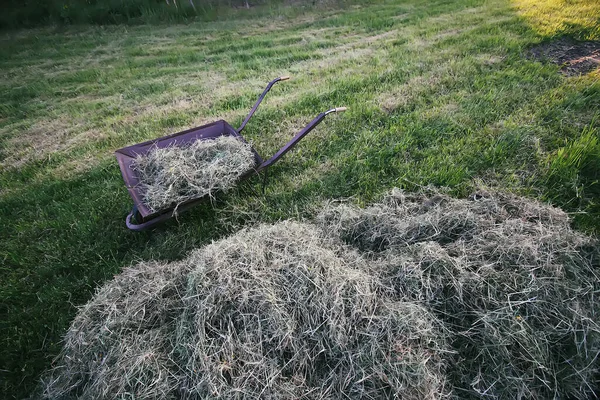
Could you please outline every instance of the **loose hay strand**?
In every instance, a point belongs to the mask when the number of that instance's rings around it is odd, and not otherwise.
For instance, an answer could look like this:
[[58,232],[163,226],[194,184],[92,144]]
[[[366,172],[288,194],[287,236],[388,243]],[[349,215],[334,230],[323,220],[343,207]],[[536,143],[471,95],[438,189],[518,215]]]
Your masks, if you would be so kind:
[[183,146],[172,145],[164,148],[155,147],[145,154],[137,156],[131,167],[137,172],[144,203],[154,212],[177,206],[187,201],[206,196],[213,196],[218,191],[225,191],[235,185],[236,181],[255,166],[255,157],[250,144],[230,135],[225,135],[212,139],[199,140]]

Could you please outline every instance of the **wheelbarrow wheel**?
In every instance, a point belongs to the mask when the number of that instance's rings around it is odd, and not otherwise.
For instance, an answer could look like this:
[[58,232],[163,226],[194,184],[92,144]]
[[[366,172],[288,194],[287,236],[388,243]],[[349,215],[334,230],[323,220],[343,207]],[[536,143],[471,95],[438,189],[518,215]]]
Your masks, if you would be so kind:
[[148,229],[152,226],[160,222],[166,218],[158,217],[145,222],[144,223],[143,218],[135,205],[134,205],[131,211],[126,218],[126,225],[130,230],[137,231],[143,231]]
[[132,209],[126,218],[126,223],[128,227],[133,226],[135,226],[143,224],[142,219],[142,217],[138,210],[137,206],[134,205]]
[[[143,231],[170,219],[177,213],[173,210],[170,210],[154,217],[146,221],[144,221],[136,206],[134,206],[131,212],[127,215],[126,220],[126,225],[130,230],[137,231]],[[191,206],[189,204],[188,206],[180,208],[180,211],[184,211]]]

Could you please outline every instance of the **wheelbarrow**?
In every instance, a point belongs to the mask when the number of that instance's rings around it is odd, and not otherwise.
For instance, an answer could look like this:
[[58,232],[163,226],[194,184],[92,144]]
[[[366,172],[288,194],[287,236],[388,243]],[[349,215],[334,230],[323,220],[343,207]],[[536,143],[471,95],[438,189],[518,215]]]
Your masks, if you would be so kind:
[[[237,130],[225,121],[221,120],[173,134],[116,150],[115,154],[119,164],[122,176],[134,204],[132,209],[126,218],[126,226],[130,229],[136,231],[143,231],[169,219],[187,210],[204,200],[209,196],[198,197],[162,210],[152,210],[143,202],[144,194],[139,184],[139,177],[131,165],[137,156],[146,154],[154,148],[164,148],[170,146],[185,146],[199,140],[212,140],[224,135],[230,135],[246,142],[241,133],[266,95],[275,83],[289,79],[288,75],[274,79],[270,82],[260,96],[241,125]],[[268,168],[280,159],[311,131],[330,113],[346,111],[346,107],[338,107],[321,113],[270,158],[264,161],[254,148],[251,148],[255,158],[255,167],[240,177],[240,181],[260,172],[265,172],[265,182]]]

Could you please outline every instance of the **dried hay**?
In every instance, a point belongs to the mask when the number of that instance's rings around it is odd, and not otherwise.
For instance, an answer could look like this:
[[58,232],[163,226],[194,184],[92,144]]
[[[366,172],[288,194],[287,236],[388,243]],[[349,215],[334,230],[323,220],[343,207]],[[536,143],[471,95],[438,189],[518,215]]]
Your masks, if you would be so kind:
[[445,381],[440,353],[445,345],[443,330],[430,313],[418,303],[387,300],[378,295],[378,282],[358,255],[333,240],[326,240],[314,226],[285,222],[277,225],[244,231],[226,240],[213,244],[189,257],[195,268],[190,274],[183,318],[178,330],[179,351],[183,356],[187,373],[184,386],[189,397],[210,398],[343,398],[376,398],[386,394],[401,393],[403,399],[442,398]]
[[364,210],[346,205],[330,205],[318,218],[325,230],[336,232],[349,244],[360,249],[379,270],[381,281],[390,285],[397,299],[420,302],[452,332],[452,348],[458,352],[447,375],[458,397],[546,399],[551,398],[593,399],[598,386],[600,343],[599,309],[596,298],[600,289],[599,275],[600,255],[596,241],[570,230],[567,214],[557,209],[515,197],[498,194],[477,193],[468,200],[458,200],[443,196],[406,195],[399,191],[395,191],[382,202]]
[[66,335],[63,353],[59,364],[45,380],[44,398],[52,399],[83,398],[87,399],[132,398],[171,398],[179,380],[172,372],[177,370],[176,365],[170,358],[172,351],[172,334],[175,319],[181,312],[181,302],[178,291],[182,284],[185,269],[183,265],[176,263],[169,264],[149,262],[125,269],[120,275],[102,287],[91,301],[81,308]]
[[54,370],[46,377],[45,394],[47,398],[298,398],[318,399],[359,398],[445,399],[450,398],[593,398],[598,388],[600,337],[596,299],[600,286],[598,275],[600,256],[596,241],[570,230],[568,217],[558,209],[506,195],[480,193],[465,201],[439,195],[408,195],[396,190],[380,203],[364,209],[331,202],[312,225],[292,222],[256,226],[192,252],[185,260],[168,264],[148,263],[129,268],[106,285],[80,312],[66,336],[63,352]]
[[205,196],[211,196],[218,191],[225,191],[233,186],[240,177],[250,171],[255,165],[256,161],[250,144],[229,135],[224,135],[215,139],[205,140],[198,140],[187,146],[171,146],[164,148],[154,148],[146,154],[138,155],[131,167],[137,171],[141,189],[144,194],[144,203],[153,211],[160,211],[187,201]]

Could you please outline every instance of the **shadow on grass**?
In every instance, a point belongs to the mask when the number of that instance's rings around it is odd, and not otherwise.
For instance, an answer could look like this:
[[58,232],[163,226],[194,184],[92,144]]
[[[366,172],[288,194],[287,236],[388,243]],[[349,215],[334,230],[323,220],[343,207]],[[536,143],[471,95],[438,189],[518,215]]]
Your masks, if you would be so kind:
[[61,347],[60,340],[76,311],[76,307],[87,302],[97,287],[134,261],[145,259],[178,259],[189,250],[212,238],[218,237],[220,229],[210,204],[200,206],[185,217],[194,222],[180,225],[173,221],[152,232],[134,233],[125,229],[124,220],[130,202],[116,166],[111,165],[98,168],[76,179],[36,184],[7,195],[0,200],[0,218],[3,222],[0,232],[0,257],[2,261],[1,314],[0,318],[1,330],[7,333],[0,353],[3,388],[7,393],[15,393],[15,388],[21,385],[23,396],[34,388],[37,377],[50,363]]

